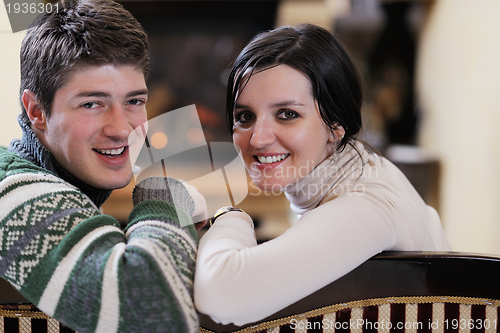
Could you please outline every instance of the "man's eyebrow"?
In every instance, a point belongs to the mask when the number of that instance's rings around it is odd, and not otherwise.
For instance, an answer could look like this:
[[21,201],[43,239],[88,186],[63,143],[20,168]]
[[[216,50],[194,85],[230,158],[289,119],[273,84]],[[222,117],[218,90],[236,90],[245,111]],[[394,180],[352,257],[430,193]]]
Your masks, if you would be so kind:
[[126,96],[127,98],[130,97],[141,95],[146,95],[148,94],[148,90],[146,89],[142,89],[140,90],[129,92]]
[[[108,93],[101,91],[82,91],[74,96],[74,98],[89,97],[109,97],[112,95]],[[126,98],[132,97],[134,96],[145,95],[149,94],[147,89],[142,89],[140,90],[132,91],[126,94]]]
[[87,97],[109,97],[110,95],[110,94],[105,92],[99,91],[82,91],[75,95],[74,98]]

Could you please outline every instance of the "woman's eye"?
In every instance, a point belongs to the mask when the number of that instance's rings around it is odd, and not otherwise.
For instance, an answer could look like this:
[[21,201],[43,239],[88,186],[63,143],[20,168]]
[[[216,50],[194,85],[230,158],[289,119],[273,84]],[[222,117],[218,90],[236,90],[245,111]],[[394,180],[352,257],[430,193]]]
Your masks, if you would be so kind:
[[290,110],[281,110],[278,115],[278,117],[279,119],[288,120],[294,119],[298,117],[299,117],[298,113],[294,111]]
[[253,118],[253,114],[249,112],[241,112],[236,115],[235,120],[236,122],[245,123],[252,120]]

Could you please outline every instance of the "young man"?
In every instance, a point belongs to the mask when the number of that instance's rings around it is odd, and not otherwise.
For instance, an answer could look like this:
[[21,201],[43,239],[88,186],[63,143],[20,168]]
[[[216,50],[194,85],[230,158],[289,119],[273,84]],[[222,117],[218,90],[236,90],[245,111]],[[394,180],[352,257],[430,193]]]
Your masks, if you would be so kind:
[[[19,121],[23,131],[23,139],[13,141],[8,149],[0,148],[0,276],[7,280],[30,301],[43,311],[78,332],[115,332],[148,331],[193,332],[198,330],[198,318],[192,302],[192,286],[198,238],[194,226],[181,227],[178,219],[191,217],[195,204],[184,186],[172,179],[166,189],[164,179],[146,179],[134,189],[134,207],[124,232],[115,219],[100,213],[99,208],[113,190],[127,185],[132,177],[132,165],[129,159],[129,134],[146,120],[145,104],[148,96],[146,85],[149,63],[147,36],[138,22],[120,5],[109,0],[71,0],[61,3],[57,10],[43,15],[34,27],[28,30],[21,49],[21,94],[22,110]],[[172,195],[182,199],[173,204]]]

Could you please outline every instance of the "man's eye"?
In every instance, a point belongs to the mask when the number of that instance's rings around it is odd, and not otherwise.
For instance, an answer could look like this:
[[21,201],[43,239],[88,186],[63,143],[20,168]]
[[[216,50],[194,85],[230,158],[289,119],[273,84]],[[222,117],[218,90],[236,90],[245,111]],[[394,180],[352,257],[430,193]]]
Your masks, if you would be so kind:
[[139,99],[133,99],[129,101],[128,104],[135,105],[139,105],[144,103],[144,101]]
[[84,103],[82,106],[85,108],[90,109],[98,107],[98,104],[94,102],[87,102],[89,103]]
[[290,110],[281,110],[278,115],[278,117],[279,119],[288,120],[294,119],[299,117],[298,113],[294,111]]

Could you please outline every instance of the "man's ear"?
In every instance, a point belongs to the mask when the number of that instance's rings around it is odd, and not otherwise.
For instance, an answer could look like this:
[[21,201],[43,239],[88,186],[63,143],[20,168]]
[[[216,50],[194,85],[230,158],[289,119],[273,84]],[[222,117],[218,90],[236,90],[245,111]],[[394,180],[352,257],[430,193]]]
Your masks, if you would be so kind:
[[22,100],[25,109],[32,125],[37,129],[41,131],[45,131],[47,124],[46,114],[43,111],[33,92],[27,89],[23,91]]

